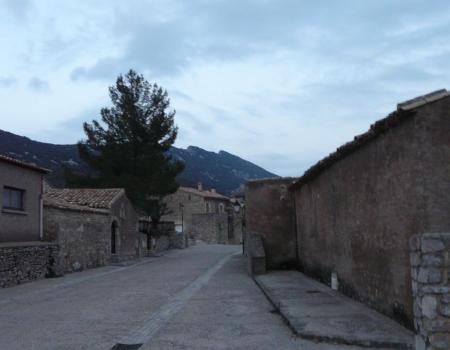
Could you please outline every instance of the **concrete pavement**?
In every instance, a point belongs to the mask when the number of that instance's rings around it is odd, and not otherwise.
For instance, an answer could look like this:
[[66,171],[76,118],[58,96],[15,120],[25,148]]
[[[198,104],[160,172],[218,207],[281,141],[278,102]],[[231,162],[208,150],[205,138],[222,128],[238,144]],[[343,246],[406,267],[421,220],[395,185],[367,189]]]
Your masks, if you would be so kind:
[[265,275],[255,276],[255,280],[295,333],[304,338],[313,340],[371,347],[387,347],[410,350],[414,350],[414,334],[387,317],[370,309],[366,306],[337,292],[297,271],[272,271]]
[[[0,290],[0,349],[11,350],[41,349],[45,350],[78,349],[129,349],[169,349],[293,349],[316,350],[355,350],[360,348],[346,346],[315,343],[297,338],[286,325],[260,290],[246,273],[244,259],[238,253],[242,247],[218,245],[199,245],[183,250],[173,250],[158,258],[148,258],[135,265],[122,267],[112,266],[72,274],[59,279],[43,280],[11,288]],[[129,346],[119,347],[119,343]]]

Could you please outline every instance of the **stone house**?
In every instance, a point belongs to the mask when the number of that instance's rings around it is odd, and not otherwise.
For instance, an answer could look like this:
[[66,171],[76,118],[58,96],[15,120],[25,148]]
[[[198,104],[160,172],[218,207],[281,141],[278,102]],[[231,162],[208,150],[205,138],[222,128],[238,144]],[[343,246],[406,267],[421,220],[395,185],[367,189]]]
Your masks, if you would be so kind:
[[124,189],[57,189],[46,186],[44,197],[44,239],[58,243],[60,249],[59,254],[59,261],[63,268],[67,272],[106,265],[111,262],[115,262],[137,258],[140,254],[140,249],[138,229],[138,216],[131,203],[126,196]]
[[197,188],[184,187],[180,187],[176,193],[167,196],[165,200],[170,213],[162,218],[162,221],[174,221],[176,231],[180,232],[182,231],[190,235],[194,233],[192,229],[192,214],[199,214],[225,213],[230,203],[229,198],[218,193],[213,189],[209,190],[204,190],[202,185],[200,182]]
[[0,155],[0,189],[2,193],[2,207],[0,213],[0,287],[7,287],[45,277],[52,262],[57,255],[58,247],[54,244],[41,241],[43,233],[42,228],[43,210],[42,206],[43,176],[49,171],[34,165]]
[[[196,188],[182,187],[175,193],[166,197],[167,206],[171,213],[163,217],[164,221],[174,221],[176,231],[185,233],[191,238],[200,239],[210,243],[240,243],[240,226],[233,221],[234,216],[230,198],[216,192],[216,189],[204,190],[200,182]],[[235,230],[232,229],[236,226],[239,234],[234,235]]]

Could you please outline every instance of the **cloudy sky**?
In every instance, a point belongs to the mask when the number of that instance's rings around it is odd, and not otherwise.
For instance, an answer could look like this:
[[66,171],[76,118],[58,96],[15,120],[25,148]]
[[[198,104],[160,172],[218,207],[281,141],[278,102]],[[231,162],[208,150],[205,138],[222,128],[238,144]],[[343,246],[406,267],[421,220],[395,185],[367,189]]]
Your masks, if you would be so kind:
[[118,75],[132,68],[168,89],[180,131],[176,147],[194,145],[213,151],[226,150],[282,175],[299,175],[308,167],[357,134],[366,131],[370,124],[395,109],[398,102],[438,89],[450,87],[450,2],[446,0],[342,0],[338,1],[310,0],[73,0],[0,0],[0,128],[41,141],[56,143],[74,143],[82,138],[82,122],[98,118],[100,107],[110,105],[107,90]]

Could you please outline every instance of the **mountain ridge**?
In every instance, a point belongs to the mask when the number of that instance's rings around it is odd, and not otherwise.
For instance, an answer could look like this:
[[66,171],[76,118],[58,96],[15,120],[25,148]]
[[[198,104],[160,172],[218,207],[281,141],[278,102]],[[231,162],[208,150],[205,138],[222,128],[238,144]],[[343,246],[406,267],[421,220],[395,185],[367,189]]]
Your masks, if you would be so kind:
[[[216,152],[208,151],[196,146],[189,146],[185,149],[173,147],[168,151],[169,155],[184,162],[185,168],[178,178],[180,185],[195,187],[198,182],[202,182],[205,189],[214,188],[219,192],[226,195],[231,195],[243,191],[243,186],[247,180],[278,176],[240,157],[223,150]],[[63,165],[69,165],[85,173],[90,169],[79,157],[76,144],[56,144],[41,142],[0,129],[0,153],[14,158],[32,163],[50,169],[51,173],[47,175],[47,181],[54,186],[59,187],[64,186]]]

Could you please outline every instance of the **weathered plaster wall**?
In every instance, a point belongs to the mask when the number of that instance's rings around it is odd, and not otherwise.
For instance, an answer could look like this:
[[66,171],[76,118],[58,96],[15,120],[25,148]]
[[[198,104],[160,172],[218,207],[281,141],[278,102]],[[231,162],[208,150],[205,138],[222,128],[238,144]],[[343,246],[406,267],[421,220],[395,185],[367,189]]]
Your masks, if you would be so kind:
[[412,289],[414,300],[414,317],[416,332],[416,350],[450,349],[450,233],[440,233],[430,234],[426,234],[413,236],[410,241],[411,257],[410,255],[412,282]]
[[295,179],[293,178],[276,178],[272,179],[249,181],[246,185],[245,196],[246,200],[245,219],[247,232],[261,235],[265,250],[267,267],[269,269],[276,269],[285,266],[289,266],[296,265],[296,244],[295,225],[294,202],[291,193],[287,190]]
[[54,265],[58,254],[58,248],[56,244],[40,242],[24,242],[22,243],[0,243],[0,287],[7,287],[45,277],[49,267]]
[[40,240],[40,202],[42,191],[42,180],[43,174],[33,170],[27,169],[6,163],[0,161],[0,196],[4,186],[25,190],[24,201],[24,212],[16,212],[8,210],[0,210],[0,242],[12,242],[35,241]]
[[408,241],[412,235],[422,232],[444,232],[450,230],[450,176],[450,97],[420,107],[410,116],[397,125],[388,128],[378,136],[346,156],[304,183],[295,192],[296,214],[298,237],[298,252],[302,269],[307,273],[329,283],[331,271],[337,271],[342,291],[373,306],[377,309],[412,327],[413,311],[409,260]]
[[99,211],[82,211],[63,209],[45,206],[44,217],[44,239],[50,241],[56,242],[60,247],[59,254],[59,261],[65,272],[76,271],[96,267],[103,266],[109,263],[111,258],[111,217],[106,213],[102,213]]

